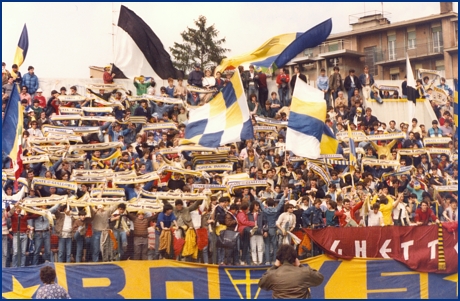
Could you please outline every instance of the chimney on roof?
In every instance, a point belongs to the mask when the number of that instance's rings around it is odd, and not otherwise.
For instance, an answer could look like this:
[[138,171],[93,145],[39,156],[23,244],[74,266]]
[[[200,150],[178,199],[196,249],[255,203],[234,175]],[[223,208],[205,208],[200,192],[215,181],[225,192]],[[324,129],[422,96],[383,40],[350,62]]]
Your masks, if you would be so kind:
[[448,13],[453,11],[453,2],[440,2],[440,13],[443,14]]

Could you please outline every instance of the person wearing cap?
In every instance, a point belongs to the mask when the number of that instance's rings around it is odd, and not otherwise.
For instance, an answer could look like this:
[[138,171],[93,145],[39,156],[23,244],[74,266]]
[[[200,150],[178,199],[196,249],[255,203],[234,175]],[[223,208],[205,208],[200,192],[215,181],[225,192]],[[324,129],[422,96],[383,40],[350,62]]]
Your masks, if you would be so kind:
[[201,66],[200,64],[196,62],[194,65],[194,69],[188,76],[188,81],[187,79],[188,84],[192,86],[201,87],[203,86],[203,82],[204,74],[201,70]]
[[113,79],[115,75],[115,73],[110,73],[111,69],[111,65],[107,65],[109,66],[104,67],[103,80],[104,84],[113,84]]
[[146,217],[146,214],[144,210],[140,210],[136,213],[130,213],[126,216],[133,222],[134,248],[134,253],[133,260],[147,260],[148,248],[148,227],[150,226],[150,222],[154,220],[156,216],[152,214],[150,217]]
[[138,76],[140,77],[135,77],[133,81],[133,83],[136,88],[136,92],[138,96],[143,96],[141,95],[147,94],[147,89],[150,87],[152,78],[150,78],[146,80],[144,76],[142,75]]
[[43,111],[46,107],[46,99],[43,95],[43,90],[39,88],[38,90],[37,88],[35,95],[33,99],[33,101],[38,100],[39,102],[39,107],[43,109]]
[[33,66],[29,66],[28,69],[28,73],[25,74],[23,78],[22,84],[28,88],[28,93],[32,96],[34,96],[35,93],[39,87],[39,81],[37,76],[35,75]]

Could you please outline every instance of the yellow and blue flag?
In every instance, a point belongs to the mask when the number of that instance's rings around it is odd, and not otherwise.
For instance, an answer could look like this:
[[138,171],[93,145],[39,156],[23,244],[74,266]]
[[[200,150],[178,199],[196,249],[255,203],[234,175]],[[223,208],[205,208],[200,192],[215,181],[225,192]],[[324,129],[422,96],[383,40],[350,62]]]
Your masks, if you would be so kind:
[[17,64],[19,68],[23,63],[25,61],[29,46],[28,33],[27,28],[25,23],[18,43],[18,44],[13,62],[13,64]]
[[349,125],[348,128],[349,146],[350,151],[349,156],[350,171],[354,173],[355,167],[357,164],[357,156],[355,147],[355,143],[352,137],[351,127]]
[[253,64],[257,71],[261,71],[266,73],[270,73],[275,69],[283,66],[291,60],[304,49],[314,47],[325,41],[329,35],[332,29],[332,20],[328,19],[310,29],[303,33],[292,33],[279,35],[275,36],[268,40],[255,50],[247,53],[222,60],[221,64],[217,67],[216,71],[223,71],[227,69],[232,69],[237,68],[241,64],[247,69],[249,64]]
[[324,122],[326,115],[326,105],[323,93],[302,81],[298,81],[295,86],[291,104],[290,113],[286,135],[286,149],[292,151],[295,155],[305,157],[311,159],[316,159],[320,157],[320,154],[333,154],[337,153],[338,147],[338,142],[335,138],[333,133],[328,129]]
[[[15,86],[12,91],[5,112],[2,124],[2,150],[12,161],[13,167],[16,172],[22,168],[22,162],[21,158],[22,148],[21,144],[22,140],[23,124],[23,111],[24,107],[20,104],[20,100],[18,88]],[[16,179],[20,176],[16,175]]]
[[250,114],[242,84],[240,73],[237,69],[228,84],[208,103],[203,106],[190,110],[189,115],[189,122],[186,127],[185,132],[185,138],[180,144],[193,143],[208,147],[218,147],[226,144],[254,138],[253,128]]

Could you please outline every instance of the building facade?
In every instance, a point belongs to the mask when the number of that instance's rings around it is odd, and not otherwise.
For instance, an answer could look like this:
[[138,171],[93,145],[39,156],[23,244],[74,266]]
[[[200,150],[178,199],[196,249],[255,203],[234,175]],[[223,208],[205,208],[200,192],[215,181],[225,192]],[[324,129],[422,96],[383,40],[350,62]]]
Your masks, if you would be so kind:
[[287,64],[292,74],[293,68],[297,64],[313,85],[319,75],[321,68],[325,68],[330,75],[334,66],[338,66],[343,78],[348,75],[348,69],[356,69],[356,75],[362,74],[364,65],[368,65],[371,73],[376,80],[402,80],[406,74],[406,52],[408,53],[414,72],[419,69],[437,70],[447,79],[457,78],[458,72],[458,14],[453,11],[453,2],[440,2],[440,14],[394,23],[391,23],[387,18],[389,14],[384,12],[376,12],[362,16],[356,15],[349,16],[349,22],[352,27],[351,31],[334,34],[330,35],[326,41],[317,47],[306,49]]

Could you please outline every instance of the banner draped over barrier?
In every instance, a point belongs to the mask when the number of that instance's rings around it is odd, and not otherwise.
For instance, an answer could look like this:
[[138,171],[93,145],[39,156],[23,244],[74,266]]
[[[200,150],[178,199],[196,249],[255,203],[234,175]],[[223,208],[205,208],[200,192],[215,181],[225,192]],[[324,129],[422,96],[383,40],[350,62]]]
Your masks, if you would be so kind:
[[[338,258],[344,258],[349,259],[358,257],[377,258],[391,258],[405,264],[410,268],[422,272],[447,273],[455,273],[458,269],[458,222],[452,222],[450,223],[443,223],[443,238],[438,238],[438,225],[422,226],[390,227],[337,228],[330,227],[318,230],[306,229],[308,236],[324,250],[328,254]],[[438,269],[438,258],[439,260],[438,247],[439,243],[443,244],[446,263],[446,269],[442,270]]]
[[[268,267],[247,267],[215,266],[166,260],[158,261],[127,261],[97,264],[83,264],[47,263],[56,269],[58,284],[64,287],[73,299],[120,299],[124,298],[151,299],[179,298],[184,299],[217,299],[221,298],[232,299],[260,299],[271,298],[271,292],[259,289],[257,283]],[[338,260],[330,259],[325,254],[301,262],[321,271],[324,276],[324,282],[319,286],[311,289],[312,299],[348,299],[410,299],[457,298],[457,274],[447,274],[424,273],[410,270],[403,264],[391,259],[368,259]],[[11,268],[3,269],[2,278],[2,297],[8,299],[33,298],[40,285],[39,272],[42,265],[23,268]]]

